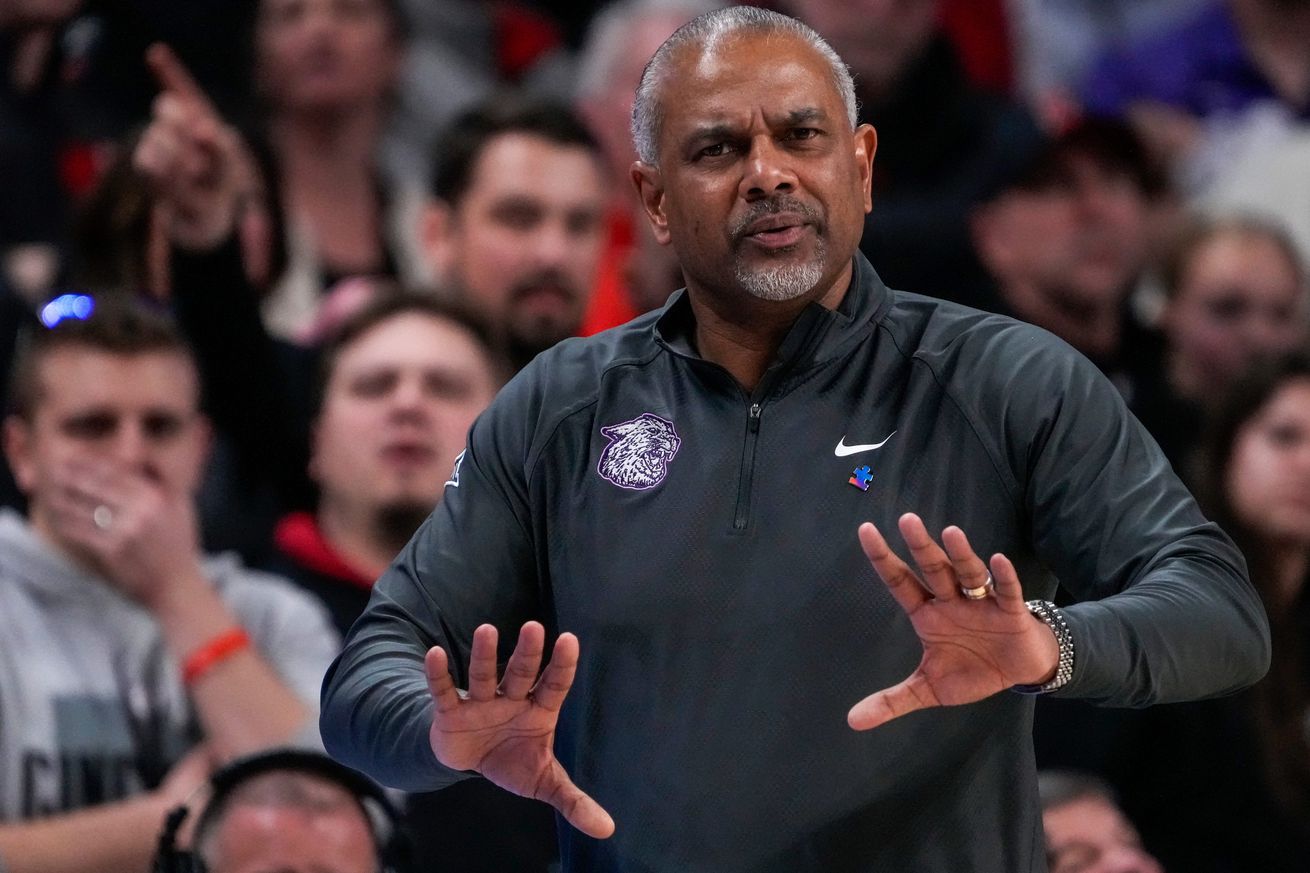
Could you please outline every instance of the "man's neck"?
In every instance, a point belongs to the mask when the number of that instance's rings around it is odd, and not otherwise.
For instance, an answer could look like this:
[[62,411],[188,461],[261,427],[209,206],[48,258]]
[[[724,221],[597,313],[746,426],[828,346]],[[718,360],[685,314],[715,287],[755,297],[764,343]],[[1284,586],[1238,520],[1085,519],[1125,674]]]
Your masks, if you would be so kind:
[[695,341],[701,357],[726,369],[748,394],[753,393],[774,360],[785,337],[803,310],[813,301],[829,309],[836,309],[844,298],[852,279],[853,269],[849,264],[830,285],[789,301],[776,302],[759,300],[744,294],[736,298],[727,298],[723,295],[699,292],[689,283],[689,298],[696,321]]
[[1119,351],[1122,329],[1122,317],[1117,303],[1079,305],[1042,291],[1032,284],[1026,283],[1000,284],[1000,296],[1018,318],[1056,334],[1086,356],[1095,360],[1104,360],[1112,357]]
[[376,578],[390,565],[403,543],[382,542],[377,533],[377,521],[373,512],[348,507],[326,498],[321,501],[317,514],[317,521],[321,535],[334,552],[348,564],[367,578]]

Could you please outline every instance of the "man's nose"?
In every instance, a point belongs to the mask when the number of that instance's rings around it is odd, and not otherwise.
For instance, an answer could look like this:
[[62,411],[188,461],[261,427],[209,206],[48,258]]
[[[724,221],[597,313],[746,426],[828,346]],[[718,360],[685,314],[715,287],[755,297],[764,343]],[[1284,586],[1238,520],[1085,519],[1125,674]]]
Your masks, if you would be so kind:
[[426,411],[430,396],[419,378],[407,378],[399,381],[389,396],[389,410],[391,415],[408,418],[421,415]]
[[128,420],[119,423],[111,448],[114,461],[133,471],[143,471],[148,465],[151,452],[150,439],[142,422]]
[[561,222],[543,222],[533,235],[531,243],[531,249],[537,266],[559,267],[567,262],[572,251],[576,248],[576,244]]
[[743,198],[748,201],[767,198],[779,193],[793,192],[798,184],[787,153],[769,135],[760,135],[752,139],[741,184]]

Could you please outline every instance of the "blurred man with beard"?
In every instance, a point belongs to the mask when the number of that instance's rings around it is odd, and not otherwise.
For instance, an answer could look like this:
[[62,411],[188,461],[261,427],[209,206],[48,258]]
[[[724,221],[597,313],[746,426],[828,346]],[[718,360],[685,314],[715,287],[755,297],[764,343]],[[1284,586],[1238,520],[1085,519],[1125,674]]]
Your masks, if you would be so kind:
[[438,147],[433,190],[422,224],[423,241],[434,275],[488,320],[516,370],[527,364],[535,355],[578,331],[593,287],[604,240],[605,191],[602,152],[582,123],[564,105],[499,100],[482,105],[457,118]]
[[[480,321],[454,305],[423,295],[396,293],[377,298],[343,322],[322,349],[320,405],[313,424],[309,470],[321,493],[315,511],[288,514],[277,526],[278,570],[320,598],[344,634],[368,603],[372,586],[440,500],[444,485],[457,481],[468,428],[496,394],[506,367],[492,351],[489,334]],[[485,780],[469,780],[441,792],[413,795],[406,806],[417,857],[440,857],[444,869],[545,871],[557,854],[553,817],[547,807],[506,793]],[[477,829],[475,823],[485,816],[513,824],[512,833]]]
[[490,402],[500,383],[502,368],[493,356],[483,327],[456,308],[427,296],[396,292],[379,297],[344,322],[322,350],[320,404],[312,429],[309,471],[320,492],[316,512],[295,512],[281,519],[275,537],[281,556],[291,564],[278,568],[321,599],[344,634],[363,609],[372,584],[431,511],[451,473],[472,421]]

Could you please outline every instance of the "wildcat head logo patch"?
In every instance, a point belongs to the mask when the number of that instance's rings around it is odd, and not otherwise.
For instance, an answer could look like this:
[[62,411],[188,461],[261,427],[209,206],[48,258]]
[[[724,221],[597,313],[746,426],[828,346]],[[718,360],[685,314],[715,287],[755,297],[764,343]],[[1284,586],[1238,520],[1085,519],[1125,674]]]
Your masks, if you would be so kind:
[[601,427],[601,434],[611,441],[602,453],[597,470],[602,477],[617,486],[633,490],[645,490],[658,486],[667,475],[669,462],[675,457],[681,443],[672,423],[650,413],[643,413],[635,419],[622,423]]

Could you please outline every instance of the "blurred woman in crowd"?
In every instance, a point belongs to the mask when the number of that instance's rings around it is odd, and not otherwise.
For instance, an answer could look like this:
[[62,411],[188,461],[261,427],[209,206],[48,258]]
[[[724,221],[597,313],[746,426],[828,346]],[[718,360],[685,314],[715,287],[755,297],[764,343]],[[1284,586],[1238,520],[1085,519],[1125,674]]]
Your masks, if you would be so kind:
[[1196,403],[1221,394],[1235,377],[1243,372],[1257,355],[1290,351],[1305,339],[1307,319],[1303,270],[1295,245],[1279,226],[1259,219],[1238,216],[1198,222],[1182,237],[1165,269],[1168,300],[1160,320],[1168,338],[1167,372],[1170,385],[1179,396]]
[[1258,356],[1285,354],[1306,341],[1310,325],[1304,269],[1297,249],[1281,226],[1259,218],[1239,215],[1196,220],[1182,232],[1166,259],[1162,275],[1166,300],[1158,322],[1163,340],[1157,377],[1133,408],[1180,472],[1190,473],[1206,412]]
[[396,0],[260,0],[254,32],[255,81],[266,112],[262,127],[271,200],[285,227],[281,235],[286,260],[263,307],[266,323],[276,334],[290,338],[302,332],[313,320],[323,294],[339,280],[353,276],[384,276],[420,280],[417,247],[410,231],[417,194],[382,176],[377,157],[403,54],[403,28]]
[[1229,698],[1157,707],[1147,711],[1150,728],[1128,785],[1120,785],[1130,815],[1137,820],[1146,843],[1169,870],[1222,873],[1257,870],[1272,873],[1310,870],[1310,365],[1310,353],[1304,350],[1265,360],[1236,380],[1213,416],[1197,477],[1198,489],[1210,515],[1234,538],[1248,560],[1251,578],[1264,600],[1274,640],[1270,673],[1254,687]]
[[1262,364],[1236,383],[1230,396],[1215,419],[1201,485],[1215,519],[1232,535],[1248,560],[1251,577],[1266,605],[1274,641],[1273,661],[1267,678],[1254,689],[1263,771],[1271,789],[1286,809],[1297,811],[1302,829],[1310,829],[1310,584],[1310,425],[1310,353],[1303,351]]

